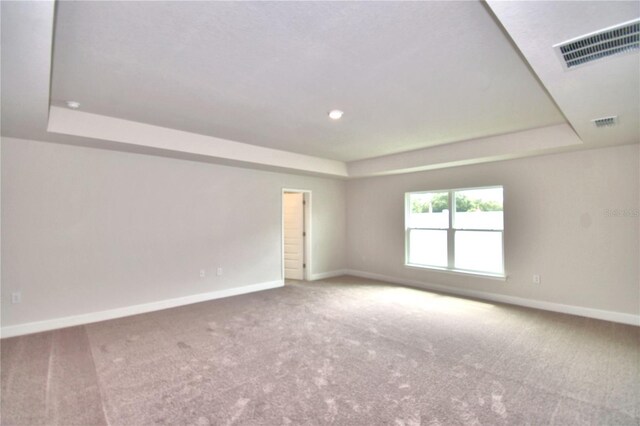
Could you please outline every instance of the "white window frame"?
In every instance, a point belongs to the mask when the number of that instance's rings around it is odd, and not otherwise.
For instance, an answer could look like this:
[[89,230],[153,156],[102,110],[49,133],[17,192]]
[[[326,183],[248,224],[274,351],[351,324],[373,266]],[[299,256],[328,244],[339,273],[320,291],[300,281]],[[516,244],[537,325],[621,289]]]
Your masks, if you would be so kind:
[[[452,273],[468,275],[473,275],[504,280],[506,279],[504,256],[504,188],[501,184],[492,186],[448,189],[420,191],[411,191],[405,193],[405,266],[411,268],[428,269]],[[501,188],[503,192],[503,230],[476,229],[455,229],[455,193],[468,190],[496,189]],[[501,272],[497,273],[492,272],[455,268],[455,232],[458,231],[497,232],[501,234],[502,254],[501,264],[502,264]],[[448,193],[449,205],[449,224],[448,228],[425,228],[409,227],[409,216],[411,211],[410,198],[411,194],[444,193]],[[410,256],[410,232],[413,230],[428,230],[447,231],[447,267],[429,265],[415,264],[409,262]]]

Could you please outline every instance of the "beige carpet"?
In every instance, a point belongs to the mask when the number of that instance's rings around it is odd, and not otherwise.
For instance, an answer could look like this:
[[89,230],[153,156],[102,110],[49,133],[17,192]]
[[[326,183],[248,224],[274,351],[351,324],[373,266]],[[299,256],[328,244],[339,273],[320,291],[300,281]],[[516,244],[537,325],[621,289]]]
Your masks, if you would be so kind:
[[1,340],[1,411],[3,424],[99,424],[122,425],[155,424],[196,425],[306,425],[329,424],[352,425],[452,425],[549,424],[638,425],[640,417],[640,328],[535,310],[457,298],[347,277],[312,283],[291,283],[283,288],[69,329]]

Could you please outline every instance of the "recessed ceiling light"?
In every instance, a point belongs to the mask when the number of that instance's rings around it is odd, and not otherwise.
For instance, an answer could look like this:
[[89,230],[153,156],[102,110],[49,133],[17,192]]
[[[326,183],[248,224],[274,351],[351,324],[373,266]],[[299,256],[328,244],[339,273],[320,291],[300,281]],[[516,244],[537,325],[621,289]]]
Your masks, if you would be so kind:
[[77,109],[80,107],[80,103],[76,101],[66,101],[67,108],[68,107],[73,109]]
[[328,114],[331,119],[336,120],[340,119],[343,116],[344,112],[336,109],[337,110],[331,110]]

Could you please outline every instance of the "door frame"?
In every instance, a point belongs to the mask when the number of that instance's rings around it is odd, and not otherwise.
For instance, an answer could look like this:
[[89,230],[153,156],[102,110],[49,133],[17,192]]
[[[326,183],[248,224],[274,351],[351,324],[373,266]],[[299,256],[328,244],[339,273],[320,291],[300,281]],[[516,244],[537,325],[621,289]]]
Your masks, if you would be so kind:
[[312,281],[312,243],[312,191],[305,189],[282,188],[281,195],[281,258],[281,276],[283,283],[285,279],[284,242],[284,193],[299,193],[303,194],[304,208],[303,207],[304,215],[303,219],[304,223],[303,231],[305,235],[303,247],[304,252],[303,257],[303,263],[305,266],[303,269],[303,281]]

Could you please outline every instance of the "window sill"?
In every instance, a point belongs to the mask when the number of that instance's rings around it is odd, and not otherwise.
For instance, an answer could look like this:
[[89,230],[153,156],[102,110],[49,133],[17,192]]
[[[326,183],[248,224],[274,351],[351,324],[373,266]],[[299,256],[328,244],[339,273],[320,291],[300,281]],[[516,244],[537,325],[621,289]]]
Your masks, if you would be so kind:
[[498,274],[470,271],[454,269],[442,268],[437,267],[420,265],[412,264],[405,264],[405,267],[415,269],[427,270],[436,272],[440,272],[448,274],[467,276],[490,279],[494,280],[503,281],[507,281],[507,275],[503,274]]

